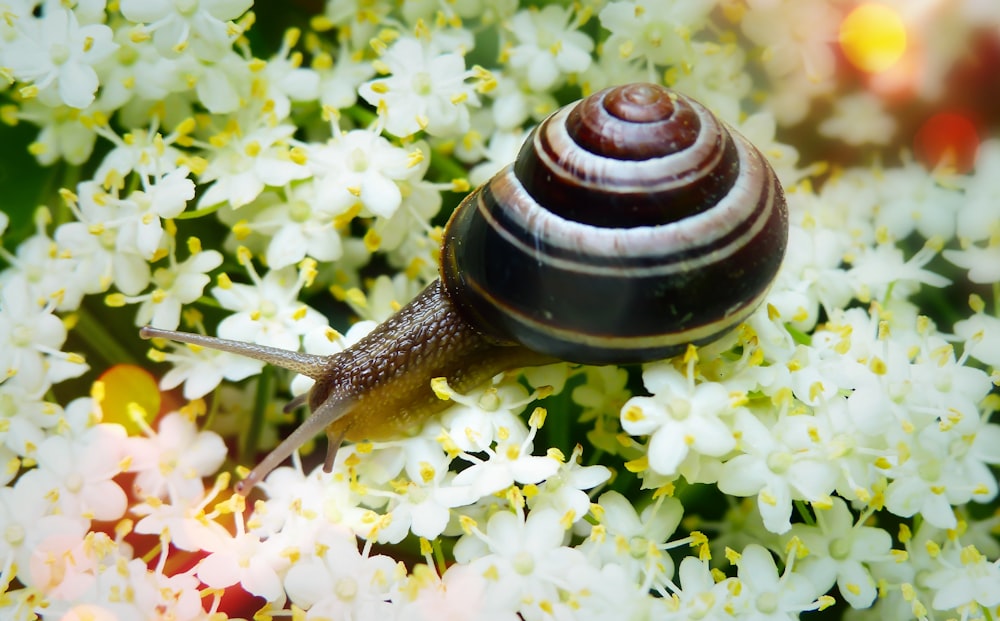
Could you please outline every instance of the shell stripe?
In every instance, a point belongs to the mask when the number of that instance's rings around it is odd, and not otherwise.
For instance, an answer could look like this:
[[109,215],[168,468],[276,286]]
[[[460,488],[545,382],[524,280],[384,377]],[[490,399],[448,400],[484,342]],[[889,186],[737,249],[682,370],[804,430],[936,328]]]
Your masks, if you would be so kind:
[[552,324],[536,320],[505,303],[503,299],[494,296],[477,282],[466,281],[465,284],[486,302],[493,305],[509,319],[520,325],[525,332],[544,336],[551,340],[604,352],[621,351],[629,355],[623,355],[621,359],[632,359],[636,352],[647,350],[654,352],[661,352],[666,349],[685,346],[689,343],[698,344],[713,340],[746,320],[766,298],[770,287],[766,287],[754,298],[742,301],[723,316],[707,323],[700,323],[689,328],[668,333],[633,336],[623,336],[582,332],[578,329],[564,329]]
[[[725,153],[722,146],[726,137],[724,127],[703,107],[688,99],[701,122],[701,130],[695,142],[674,153],[644,160],[622,160],[602,156],[580,147],[568,133],[565,120],[574,106],[567,106],[556,113],[533,134],[533,145],[540,161],[550,173],[557,177],[552,183],[571,184],[600,193],[608,193],[609,185],[614,192],[627,193],[651,193],[666,192],[700,182],[715,170]],[[676,170],[685,174],[664,176],[664,170]]]
[[[609,229],[572,222],[558,217],[537,205],[509,168],[491,182],[489,190],[498,204],[506,205],[505,222],[498,221],[483,191],[476,195],[476,208],[492,229],[516,250],[558,270],[584,274],[643,278],[668,275],[696,269],[732,255],[747,245],[759,235],[773,216],[776,190],[773,185],[761,183],[767,178],[758,174],[749,188],[745,186],[746,174],[740,175],[737,185],[724,200],[707,211],[680,222],[656,226],[625,229]],[[653,257],[663,264],[645,265],[641,264]],[[545,244],[529,244],[524,240],[543,240]],[[761,195],[760,201],[747,201],[755,195]],[[672,255],[663,255],[666,248],[671,248]],[[738,213],[749,208],[753,213]],[[741,148],[741,157],[749,152]],[[730,223],[728,229],[719,222]]]

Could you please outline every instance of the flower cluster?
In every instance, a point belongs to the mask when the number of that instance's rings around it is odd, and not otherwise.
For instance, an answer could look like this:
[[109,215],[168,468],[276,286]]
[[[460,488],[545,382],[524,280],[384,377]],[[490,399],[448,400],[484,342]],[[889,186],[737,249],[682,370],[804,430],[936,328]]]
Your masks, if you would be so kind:
[[[329,0],[294,9],[243,0],[0,0],[0,119],[4,132],[44,169],[16,182],[33,186],[29,210],[12,195],[0,221],[0,617],[7,619],[546,619],[793,619],[813,610],[838,618],[993,619],[1000,616],[1000,554],[997,470],[1000,461],[1000,141],[974,136],[974,157],[951,144],[934,158],[911,150],[899,101],[932,112],[982,30],[995,47],[1000,13],[988,3],[827,0],[589,0],[585,2]],[[232,476],[278,442],[311,381],[220,350],[138,341],[138,326],[178,329],[317,355],[335,355],[359,341],[436,277],[442,222],[463,194],[512,160],[533,126],[559,106],[603,87],[633,81],[664,83],[699,100],[748,137],[772,163],[786,189],[790,229],[785,260],[764,304],[741,327],[715,342],[639,368],[556,364],[500,374],[484,385],[461,391],[438,378],[431,387],[448,408],[406,437],[344,445],[328,472],[318,466],[311,442],[247,497],[232,493]],[[851,29],[873,5],[915,43],[879,71],[847,64],[866,49]]]

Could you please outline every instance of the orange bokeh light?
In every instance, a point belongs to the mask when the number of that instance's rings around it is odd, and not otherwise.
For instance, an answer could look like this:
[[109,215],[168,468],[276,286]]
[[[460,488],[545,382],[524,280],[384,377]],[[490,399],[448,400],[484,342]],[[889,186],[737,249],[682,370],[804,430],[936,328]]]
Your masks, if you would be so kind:
[[131,403],[138,405],[146,415],[146,422],[150,424],[160,410],[161,394],[155,378],[150,372],[136,365],[119,364],[110,368],[101,375],[99,379],[104,385],[104,394],[101,404],[104,422],[117,423],[125,427],[129,435],[141,435],[139,427],[129,413]]
[[940,166],[951,167],[955,172],[964,173],[973,168],[980,140],[979,133],[975,124],[967,116],[953,112],[940,112],[927,119],[921,126],[914,138],[914,154],[929,170]]
[[887,70],[897,63],[904,54],[907,46],[907,35],[905,25],[897,12],[886,6],[873,3],[866,3],[858,6],[847,15],[841,24],[839,32],[839,41],[846,58],[858,69],[871,73],[877,73]]

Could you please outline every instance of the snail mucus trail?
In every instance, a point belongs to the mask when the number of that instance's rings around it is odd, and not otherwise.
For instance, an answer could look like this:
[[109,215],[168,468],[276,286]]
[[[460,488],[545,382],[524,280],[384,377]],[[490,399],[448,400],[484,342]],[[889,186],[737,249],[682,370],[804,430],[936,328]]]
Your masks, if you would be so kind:
[[305,399],[312,414],[256,466],[236,488],[244,494],[322,429],[329,439],[324,468],[329,473],[340,442],[396,438],[447,406],[431,390],[431,380],[443,376],[456,391],[465,392],[503,371],[561,360],[591,364],[635,363],[680,354],[688,345],[712,342],[745,320],[764,298],[783,259],[788,227],[784,195],[773,171],[756,148],[695,101],[655,84],[631,84],[604,90],[553,113],[532,132],[514,162],[463,200],[445,227],[439,279],[364,339],[337,355],[319,356],[194,334],[143,327],[142,338],[159,337],[252,357],[312,377],[316,382]]

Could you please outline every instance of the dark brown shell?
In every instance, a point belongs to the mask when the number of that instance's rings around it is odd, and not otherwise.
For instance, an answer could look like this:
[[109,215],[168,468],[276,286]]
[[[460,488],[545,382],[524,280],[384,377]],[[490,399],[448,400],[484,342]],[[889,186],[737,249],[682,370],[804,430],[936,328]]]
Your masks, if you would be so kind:
[[446,293],[473,324],[498,341],[516,341],[533,350],[565,360],[596,364],[646,361],[678,354],[690,343],[701,344],[714,340],[746,319],[762,301],[782,261],[787,237],[787,213],[782,190],[770,165],[750,143],[693,100],[654,84],[633,84],[604,90],[554,113],[532,133],[515,162],[469,196],[452,217],[445,232],[441,271]]

